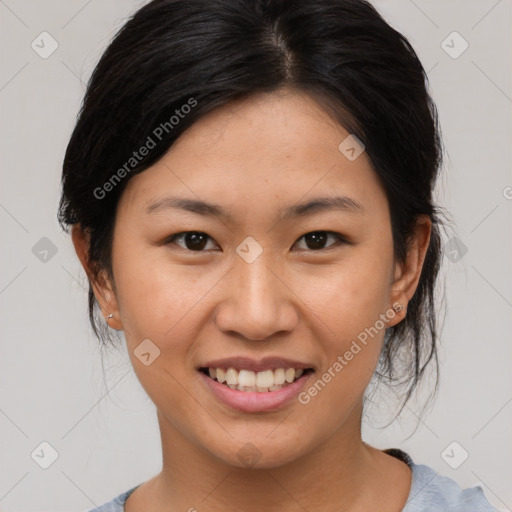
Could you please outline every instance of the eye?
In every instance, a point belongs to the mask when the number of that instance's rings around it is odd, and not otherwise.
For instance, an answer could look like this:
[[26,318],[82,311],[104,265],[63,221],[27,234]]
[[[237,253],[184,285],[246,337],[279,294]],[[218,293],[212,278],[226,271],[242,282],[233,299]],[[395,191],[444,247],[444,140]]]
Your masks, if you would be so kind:
[[[203,232],[189,231],[187,232],[178,233],[166,239],[165,244],[175,243],[184,249],[202,253],[207,245],[207,240],[214,240]],[[340,243],[349,243],[342,235],[334,232],[322,231],[316,231],[305,234],[299,240],[299,241],[303,239],[306,241],[307,249],[316,251],[331,247],[334,243],[325,247],[325,244],[330,235],[332,237]],[[184,247],[176,242],[182,240],[184,241]]]
[[[305,247],[316,251],[320,250],[325,249],[324,245],[329,236],[331,236],[341,243],[348,243],[346,239],[341,235],[337,233],[325,231],[316,231],[305,234],[298,240],[304,239],[309,247]],[[330,244],[327,248],[331,246],[335,244]]]
[[166,240],[166,243],[175,243],[175,240],[185,239],[185,249],[191,250],[197,252],[202,252],[206,245],[207,245],[206,241],[207,239],[214,240],[205,233],[193,231],[184,232],[173,235]]

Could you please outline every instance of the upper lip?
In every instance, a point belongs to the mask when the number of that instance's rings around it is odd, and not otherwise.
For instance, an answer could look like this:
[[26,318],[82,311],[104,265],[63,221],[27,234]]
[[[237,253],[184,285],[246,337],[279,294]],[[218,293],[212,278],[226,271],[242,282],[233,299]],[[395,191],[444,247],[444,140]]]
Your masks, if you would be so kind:
[[274,370],[280,368],[308,369],[313,368],[312,365],[298,361],[280,357],[266,357],[260,360],[256,360],[246,357],[230,357],[206,362],[200,365],[200,368],[232,368],[238,371],[244,369],[256,372],[267,370],[269,369]]

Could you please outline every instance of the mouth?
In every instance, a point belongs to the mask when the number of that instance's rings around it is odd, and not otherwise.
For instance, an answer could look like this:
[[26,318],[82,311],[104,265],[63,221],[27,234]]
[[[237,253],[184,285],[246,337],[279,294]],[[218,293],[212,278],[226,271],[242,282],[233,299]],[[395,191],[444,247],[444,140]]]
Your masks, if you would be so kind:
[[218,368],[202,367],[198,370],[212,380],[229,388],[235,390],[250,393],[271,393],[289,386],[302,377],[313,373],[313,368],[283,368],[269,369],[261,371],[254,371],[246,369],[237,370],[233,368]]

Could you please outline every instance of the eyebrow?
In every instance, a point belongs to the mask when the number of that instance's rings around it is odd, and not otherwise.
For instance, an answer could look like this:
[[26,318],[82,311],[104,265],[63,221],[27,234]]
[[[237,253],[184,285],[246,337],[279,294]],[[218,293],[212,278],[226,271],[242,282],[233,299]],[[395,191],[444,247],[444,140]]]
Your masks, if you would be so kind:
[[[319,197],[306,202],[295,204],[285,209],[280,219],[285,220],[311,215],[315,213],[335,210],[350,213],[358,213],[364,215],[365,210],[362,204],[355,199],[347,196],[336,196],[334,197]],[[149,203],[145,209],[145,214],[151,214],[168,209],[179,209],[205,216],[216,217],[224,219],[227,221],[232,221],[232,215],[226,210],[219,205],[203,201],[192,199],[176,197],[165,197]]]

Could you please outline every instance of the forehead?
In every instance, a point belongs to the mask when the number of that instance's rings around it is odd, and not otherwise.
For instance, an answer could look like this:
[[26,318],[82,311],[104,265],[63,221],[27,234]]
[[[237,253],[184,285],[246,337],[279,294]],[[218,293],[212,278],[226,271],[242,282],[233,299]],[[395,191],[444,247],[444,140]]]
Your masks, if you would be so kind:
[[250,215],[251,207],[269,209],[275,202],[280,209],[293,203],[303,203],[310,198],[333,196],[350,197],[361,204],[368,213],[387,207],[384,191],[367,155],[356,142],[355,153],[346,152],[347,146],[355,142],[348,131],[330,117],[314,99],[306,94],[286,90],[270,93],[261,93],[220,107],[201,118],[178,138],[168,152],[153,166],[130,179],[122,198],[125,204],[140,211],[149,208],[168,193],[206,202],[225,205],[237,214],[241,206]]

